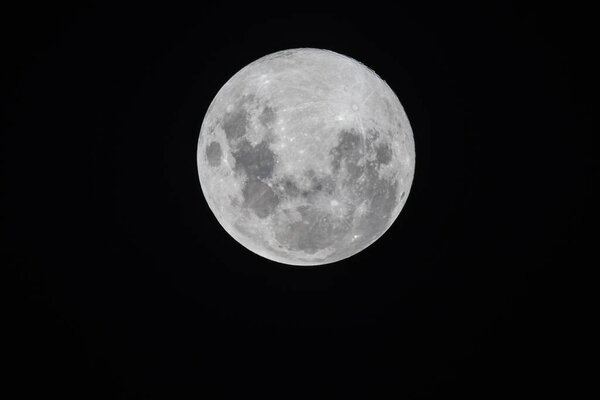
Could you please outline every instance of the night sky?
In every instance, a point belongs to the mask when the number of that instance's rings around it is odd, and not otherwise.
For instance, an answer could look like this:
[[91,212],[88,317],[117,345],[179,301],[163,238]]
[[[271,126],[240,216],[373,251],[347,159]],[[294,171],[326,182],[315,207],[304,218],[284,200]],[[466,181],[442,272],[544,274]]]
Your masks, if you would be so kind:
[[[102,4],[77,8],[58,4],[13,6],[0,11],[2,68],[1,169],[1,258],[4,300],[3,322],[7,391],[18,393],[7,398],[139,399],[296,398],[541,398],[553,394],[571,395],[586,380],[585,371],[577,372],[581,347],[580,305],[573,296],[591,265],[585,250],[597,243],[597,233],[584,234],[597,201],[591,197],[597,178],[598,157],[591,141],[597,110],[591,76],[596,73],[593,13],[570,2],[562,8],[546,5],[408,2],[395,7],[366,1],[363,5],[291,2],[180,6],[165,4]],[[326,48],[357,59],[378,73],[397,94],[409,117],[415,137],[416,171],[408,202],[394,224],[376,243],[349,259],[322,267],[294,267],[272,262],[246,250],[223,230],[205,203],[197,175],[196,144],[204,113],[221,86],[243,66],[269,53],[296,47]]]

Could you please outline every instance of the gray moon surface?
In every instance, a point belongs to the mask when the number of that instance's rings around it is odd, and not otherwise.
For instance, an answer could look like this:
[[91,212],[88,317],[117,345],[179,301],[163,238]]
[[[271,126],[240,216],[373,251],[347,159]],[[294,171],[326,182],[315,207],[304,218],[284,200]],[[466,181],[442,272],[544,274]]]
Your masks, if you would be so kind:
[[413,179],[415,166],[415,150],[412,130],[405,112],[395,93],[375,72],[354,59],[328,50],[302,48],[280,51],[263,57],[247,65],[226,82],[210,105],[202,124],[197,149],[197,163],[202,191],[217,220],[234,239],[251,251],[270,260],[291,265],[322,265],[348,258],[369,246],[386,232],[399,215],[407,199]]

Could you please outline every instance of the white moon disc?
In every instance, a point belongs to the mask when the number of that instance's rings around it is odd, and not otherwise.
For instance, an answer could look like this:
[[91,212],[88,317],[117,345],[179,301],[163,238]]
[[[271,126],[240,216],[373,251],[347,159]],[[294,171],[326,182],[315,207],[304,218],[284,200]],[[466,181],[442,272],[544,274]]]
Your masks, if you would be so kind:
[[403,108],[393,91],[377,74],[356,60],[328,50],[302,48],[277,52],[256,60],[235,74],[219,91],[208,109],[200,131],[197,154],[200,183],[207,203],[219,222],[232,237],[252,252],[271,260],[292,265],[320,265],[342,260],[363,250],[384,234],[398,216],[407,198],[414,176],[415,152],[412,130]]

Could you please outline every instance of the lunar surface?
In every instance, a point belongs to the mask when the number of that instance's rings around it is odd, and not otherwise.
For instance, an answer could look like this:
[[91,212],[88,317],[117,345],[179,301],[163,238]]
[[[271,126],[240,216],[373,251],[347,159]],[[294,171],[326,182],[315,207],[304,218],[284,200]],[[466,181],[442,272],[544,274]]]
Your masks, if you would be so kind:
[[415,153],[412,130],[401,103],[390,87],[373,71],[354,59],[328,50],[312,49],[293,49],[270,54],[251,63],[234,75],[219,91],[205,115],[198,142],[197,159],[200,182],[206,200],[218,221],[231,236],[249,250],[268,259],[289,265],[321,265],[345,259],[365,249],[385,233],[400,213],[407,199],[414,175]]

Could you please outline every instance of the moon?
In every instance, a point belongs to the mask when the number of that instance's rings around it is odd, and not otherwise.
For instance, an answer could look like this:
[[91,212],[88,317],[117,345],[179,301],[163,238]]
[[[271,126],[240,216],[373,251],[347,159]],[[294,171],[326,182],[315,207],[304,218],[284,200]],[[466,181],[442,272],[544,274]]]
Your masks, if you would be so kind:
[[247,65],[226,82],[210,104],[202,124],[197,149],[197,163],[201,187],[208,205],[223,228],[239,243],[256,254],[276,262],[297,266],[322,265],[345,259],[367,248],[386,232],[399,215],[407,199],[414,176],[415,156],[413,133],[406,114],[396,94],[375,72],[356,60],[329,50],[301,48],[281,51],[265,56]]

